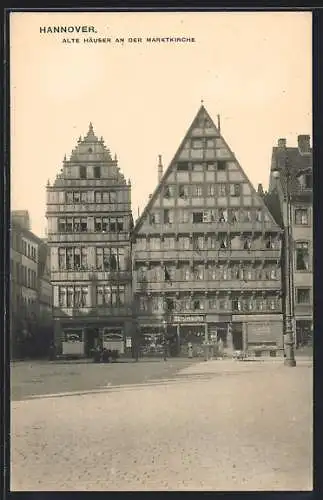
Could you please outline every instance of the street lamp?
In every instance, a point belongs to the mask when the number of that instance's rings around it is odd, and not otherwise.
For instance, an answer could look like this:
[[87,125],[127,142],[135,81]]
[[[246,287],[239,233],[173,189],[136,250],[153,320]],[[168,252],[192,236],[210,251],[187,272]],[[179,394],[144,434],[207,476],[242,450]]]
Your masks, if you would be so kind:
[[163,321],[163,348],[164,360],[166,361],[167,354],[166,349],[166,340],[167,322],[165,318]]
[[[291,223],[292,219],[291,214],[291,175],[290,166],[288,160],[286,146],[285,148],[285,166],[286,188],[286,197],[287,219],[285,227],[285,253],[284,251],[285,259],[285,275],[286,273],[285,281],[287,285],[287,307],[285,307],[285,312],[284,316],[285,322],[285,352],[286,356],[283,363],[287,366],[295,367],[296,363],[294,351],[294,344],[292,320],[292,296],[293,292],[292,281],[292,254]],[[273,170],[273,177],[277,180],[280,176],[280,170]]]

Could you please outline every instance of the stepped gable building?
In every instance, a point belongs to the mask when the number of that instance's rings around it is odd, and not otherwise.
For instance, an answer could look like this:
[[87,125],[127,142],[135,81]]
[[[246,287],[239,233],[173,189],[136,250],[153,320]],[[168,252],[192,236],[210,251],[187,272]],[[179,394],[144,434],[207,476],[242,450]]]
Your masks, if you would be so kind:
[[246,348],[261,344],[282,346],[281,253],[281,230],[265,205],[262,198],[254,189],[238,161],[205,109],[202,105],[169,166],[163,175],[161,161],[158,167],[159,182],[146,207],[136,223],[133,234],[133,291],[135,295],[139,329],[142,336],[157,335],[163,332],[170,341],[171,352],[175,355],[190,341],[195,344],[221,338],[227,350]]
[[[277,145],[273,147],[269,184],[269,191],[265,198],[266,203],[275,218],[285,229],[287,225],[287,169],[290,173],[290,181],[289,186],[291,222],[291,237],[293,244],[293,248],[291,252],[291,293],[289,298],[288,289],[288,280],[286,274],[283,280],[285,302],[284,309],[288,307],[288,300],[290,300],[292,312],[294,337],[297,346],[307,344],[312,341],[313,320],[313,184],[312,149],[310,143],[310,135],[298,135],[296,146],[288,146],[285,138],[279,139]],[[274,176],[273,172],[278,170],[279,174],[278,178]]]
[[108,347],[124,351],[126,337],[131,335],[131,275],[130,232],[132,225],[131,200],[131,184],[127,183],[118,166],[117,156],[113,159],[102,138],[96,137],[91,123],[87,135],[79,140],[69,159],[64,158],[63,167],[53,185],[47,184],[47,195],[48,244],[51,250],[50,262],[57,348],[64,354],[90,355],[91,351],[99,342]]

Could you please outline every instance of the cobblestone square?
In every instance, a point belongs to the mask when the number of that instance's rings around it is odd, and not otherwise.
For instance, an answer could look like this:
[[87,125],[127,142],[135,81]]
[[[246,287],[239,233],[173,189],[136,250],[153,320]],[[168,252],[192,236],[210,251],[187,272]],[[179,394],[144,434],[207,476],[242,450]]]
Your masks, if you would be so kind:
[[[11,431],[12,491],[43,491],[186,490],[235,491],[272,490],[312,490],[312,362],[308,359],[300,359],[296,368],[285,367],[280,360],[245,362],[222,360],[195,363],[181,367],[173,374],[136,383],[114,384],[86,394],[81,392],[61,397],[46,394],[23,400],[12,401]],[[138,365],[124,364],[123,371],[129,370]]]

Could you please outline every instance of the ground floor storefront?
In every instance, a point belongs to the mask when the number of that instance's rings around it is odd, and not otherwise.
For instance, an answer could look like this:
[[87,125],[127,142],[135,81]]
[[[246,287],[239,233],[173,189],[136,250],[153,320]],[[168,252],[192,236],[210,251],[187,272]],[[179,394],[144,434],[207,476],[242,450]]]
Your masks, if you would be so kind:
[[139,333],[141,349],[146,353],[159,354],[162,350],[164,343],[168,345],[168,351],[171,356],[188,355],[188,346],[192,345],[193,355],[203,355],[205,351],[205,345],[218,345],[220,342],[224,352],[245,351],[263,347],[282,349],[283,345],[283,318],[281,314],[263,315],[222,315],[200,314],[175,314],[166,319],[161,317],[138,318]]
[[56,318],[54,322],[55,328],[55,342],[56,354],[69,357],[91,357],[94,350],[98,348],[110,350],[117,350],[119,355],[131,355],[132,351],[133,322],[131,318],[123,317],[118,318],[88,318],[84,321],[79,318],[61,319]]

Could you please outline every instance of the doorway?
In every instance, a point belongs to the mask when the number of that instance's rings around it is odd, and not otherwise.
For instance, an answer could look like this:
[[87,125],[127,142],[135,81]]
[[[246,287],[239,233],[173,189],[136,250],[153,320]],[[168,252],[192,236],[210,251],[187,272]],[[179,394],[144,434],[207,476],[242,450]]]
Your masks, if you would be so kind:
[[238,351],[242,351],[243,349],[243,340],[242,323],[233,323],[232,326],[232,338],[233,350]]
[[91,357],[92,355],[92,351],[96,348],[98,343],[100,339],[100,335],[99,328],[89,327],[86,329],[85,336],[85,356],[87,357]]

